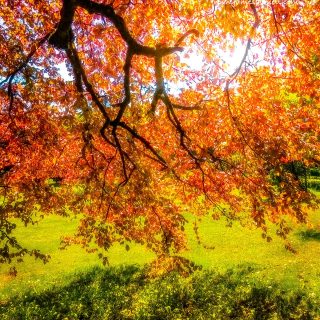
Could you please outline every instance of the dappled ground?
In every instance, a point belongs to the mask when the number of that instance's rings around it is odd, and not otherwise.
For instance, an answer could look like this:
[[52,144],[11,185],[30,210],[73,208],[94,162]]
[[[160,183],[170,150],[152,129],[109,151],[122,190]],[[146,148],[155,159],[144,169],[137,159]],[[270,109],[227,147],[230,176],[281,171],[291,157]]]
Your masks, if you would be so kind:
[[[65,250],[59,250],[60,236],[73,233],[78,220],[73,217],[64,218],[50,215],[36,225],[25,228],[21,226],[17,229],[16,234],[23,244],[38,248],[52,256],[51,261],[46,265],[27,257],[23,263],[0,267],[0,293],[1,309],[0,319],[172,319],[320,319],[320,258],[320,210],[310,213],[310,226],[300,226],[294,225],[289,240],[296,253],[286,250],[283,241],[276,236],[274,227],[270,227],[270,235],[273,239],[270,243],[261,237],[261,231],[253,227],[245,228],[236,222],[229,228],[226,220],[214,221],[209,218],[203,218],[197,222],[200,245],[193,231],[194,216],[187,216],[189,222],[186,226],[190,250],[184,252],[183,256],[202,266],[203,270],[185,278],[173,273],[156,280],[148,277],[143,266],[154,258],[153,254],[145,248],[130,243],[113,247],[108,254],[111,267],[105,269],[95,254],[88,254],[78,247],[73,246]],[[18,269],[18,275],[10,274],[10,269],[13,265]]]
[[[190,250],[183,253],[184,256],[207,269],[223,272],[227,270],[236,268],[240,265],[255,267],[252,277],[258,280],[263,279],[267,282],[278,283],[287,288],[305,288],[320,295],[320,268],[319,259],[320,245],[319,236],[320,210],[311,214],[312,226],[296,226],[289,238],[291,244],[297,250],[295,254],[285,249],[283,241],[276,236],[274,228],[269,231],[273,239],[270,243],[261,237],[261,231],[254,228],[244,228],[238,223],[234,223],[232,227],[226,227],[226,220],[214,221],[209,218],[203,218],[198,223],[198,232],[203,244],[198,244],[193,228],[194,217],[188,217],[189,222],[186,226]],[[7,266],[5,265],[0,266],[0,300],[6,300],[11,296],[21,292],[33,290],[37,292],[52,286],[63,286],[70,281],[74,272],[85,271],[94,266],[103,266],[96,254],[89,254],[77,246],[72,246],[64,250],[59,250],[61,235],[71,234],[75,229],[77,221],[74,217],[64,218],[57,216],[50,216],[41,221],[38,225],[18,228],[16,233],[22,244],[37,248],[51,255],[51,261],[46,264],[27,257],[24,262]],[[125,246],[114,246],[108,253],[109,261],[111,266],[123,264],[136,264],[141,265],[151,262],[155,255],[143,247],[129,243],[130,250],[126,250]],[[17,277],[10,275],[10,269],[14,265],[18,271]],[[206,249],[209,245],[213,249]]]
[[0,314],[3,319],[135,319],[268,319],[320,319],[320,300],[318,296],[309,294],[300,290],[284,290],[276,286],[268,286],[260,282],[252,282],[251,274],[255,268],[247,267],[221,274],[211,271],[198,271],[186,278],[174,273],[155,279],[147,278],[145,270],[135,266],[122,267],[105,269],[95,268],[86,273],[77,274],[71,283],[65,286],[52,288],[38,294],[34,293],[26,294],[22,297],[14,298],[0,306]]

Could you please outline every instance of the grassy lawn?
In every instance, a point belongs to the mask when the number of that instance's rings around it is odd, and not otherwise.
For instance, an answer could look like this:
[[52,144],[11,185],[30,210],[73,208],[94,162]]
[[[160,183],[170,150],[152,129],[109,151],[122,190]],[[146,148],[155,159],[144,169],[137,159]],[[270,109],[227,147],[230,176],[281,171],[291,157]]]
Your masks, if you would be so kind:
[[[203,218],[199,223],[199,234],[204,245],[214,246],[214,249],[206,249],[197,243],[192,227],[193,217],[188,217],[189,223],[186,227],[190,249],[182,254],[204,268],[220,272],[224,272],[229,269],[238,270],[245,268],[252,271],[247,276],[252,283],[261,281],[268,285],[279,284],[287,289],[294,288],[301,288],[315,294],[320,294],[320,266],[319,262],[320,242],[320,210],[311,213],[310,217],[314,225],[314,229],[309,229],[305,226],[296,226],[289,238],[298,253],[294,254],[285,249],[283,241],[274,235],[275,230],[271,228],[271,235],[274,240],[269,243],[261,237],[261,231],[256,229],[248,229],[235,222],[230,229],[223,220],[215,221],[209,218]],[[103,267],[96,254],[88,254],[81,248],[77,246],[70,247],[65,250],[59,250],[60,236],[71,234],[76,229],[77,222],[75,218],[65,218],[57,216],[49,216],[36,225],[27,227],[19,227],[16,231],[16,235],[23,244],[33,248],[37,248],[50,255],[51,259],[48,265],[27,257],[23,263],[14,265],[18,268],[18,274],[15,278],[9,274],[9,266],[0,265],[0,301],[7,300],[10,296],[27,291],[37,292],[50,287],[63,286],[70,282],[75,272],[86,271],[95,266]],[[151,261],[154,257],[153,253],[138,245],[131,245],[131,249],[127,252],[123,246],[113,246],[108,255],[111,266],[137,264],[141,265]]]
[[[63,250],[59,250],[60,244],[60,240],[62,236],[71,235],[76,230],[77,222],[76,218],[66,218],[58,216],[47,216],[36,225],[25,227],[19,224],[16,230],[16,236],[22,245],[32,248],[36,248],[51,256],[50,263],[44,264],[38,260],[28,257],[24,258],[24,262],[10,265],[0,265],[0,301],[25,290],[34,290],[35,292],[53,286],[60,286],[69,282],[75,272],[79,272],[88,270],[95,266],[103,266],[101,261],[96,254],[88,253],[79,246],[75,245]],[[109,255],[110,265],[129,264],[143,264],[151,261],[154,256],[152,252],[148,251],[143,247],[136,245],[127,252],[123,246],[115,246],[110,250]],[[12,266],[17,267],[18,273],[16,277],[10,275],[9,271]]]
[[[273,240],[269,243],[261,237],[261,231],[255,229],[249,230],[235,223],[232,227],[225,227],[223,222],[211,222],[206,219],[202,221],[199,229],[204,243],[216,246],[213,250],[208,250],[197,244],[194,238],[191,244],[191,250],[185,253],[186,257],[208,269],[212,269],[220,272],[224,272],[229,269],[237,270],[243,269],[243,267],[251,268],[250,278],[252,282],[261,281],[271,286],[276,283],[286,288],[303,288],[320,294],[320,268],[319,259],[320,241],[319,237],[320,233],[320,227],[317,232],[315,228],[309,229],[305,226],[296,226],[289,236],[289,241],[298,252],[293,253],[285,249],[284,242],[275,235],[275,229],[271,228],[270,234]],[[317,225],[317,221],[320,221],[319,211],[312,213],[313,222]]]

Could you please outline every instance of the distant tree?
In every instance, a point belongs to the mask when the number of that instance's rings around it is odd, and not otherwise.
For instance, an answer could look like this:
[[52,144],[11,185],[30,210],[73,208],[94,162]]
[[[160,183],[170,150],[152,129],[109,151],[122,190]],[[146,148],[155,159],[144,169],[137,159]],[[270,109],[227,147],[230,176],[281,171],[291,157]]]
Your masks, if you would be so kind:
[[[109,0],[20,1],[0,0],[0,81],[0,216],[1,262],[7,262],[28,253],[44,258],[40,253],[23,249],[12,235],[14,217],[31,224],[35,213],[82,213],[78,233],[70,242],[79,241],[85,248],[93,242],[107,250],[115,242],[132,241],[145,244],[159,255],[178,252],[187,246],[184,235],[185,211],[196,215],[209,214],[216,218],[224,215],[233,220],[244,214],[266,233],[268,219],[279,226],[279,235],[285,236],[288,229],[283,221],[287,215],[303,223],[306,219],[306,207],[316,205],[316,200],[301,184],[295,173],[284,164],[298,162],[308,167],[320,161],[319,102],[320,73],[319,50],[320,1],[191,1],[159,0],[153,1]],[[239,53],[238,46],[242,52],[234,71],[223,53]],[[277,186],[271,176],[281,177]]]

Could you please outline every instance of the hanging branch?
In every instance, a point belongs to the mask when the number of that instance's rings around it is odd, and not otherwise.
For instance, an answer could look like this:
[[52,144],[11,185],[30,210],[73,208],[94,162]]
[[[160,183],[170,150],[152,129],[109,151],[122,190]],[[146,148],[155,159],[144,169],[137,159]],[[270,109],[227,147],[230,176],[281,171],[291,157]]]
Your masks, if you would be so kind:
[[[84,69],[83,68],[78,54],[73,42],[70,42],[68,46],[67,53],[70,62],[74,71],[74,74],[79,75],[77,76],[81,75],[81,79],[83,82],[87,90],[90,94],[92,99],[97,106],[104,117],[106,121],[110,121],[110,118],[107,113],[105,106],[102,104],[94,90],[92,85],[88,79]],[[78,83],[79,81],[80,83],[80,79],[76,79]]]
[[230,83],[235,79],[241,70],[244,63],[245,62],[252,44],[252,39],[251,34],[254,34],[260,23],[260,20],[255,6],[251,1],[250,5],[250,9],[252,10],[255,20],[255,21],[252,27],[251,28],[250,35],[247,41],[245,52],[241,61],[238,67],[233,73],[230,78],[231,78],[227,83],[226,87],[229,88]]
[[250,9],[252,10],[255,20],[254,24],[251,28],[250,35],[247,41],[246,49],[243,57],[238,67],[226,82],[225,90],[227,102],[227,105],[228,111],[236,129],[240,134],[241,137],[244,142],[254,154],[260,158],[261,158],[261,154],[260,156],[249,143],[246,138],[244,134],[242,129],[240,127],[238,121],[234,115],[233,114],[231,107],[230,89],[230,84],[234,81],[240,72],[250,50],[252,41],[251,34],[254,34],[260,23],[260,20],[255,6],[251,1],[250,3]]
[[[100,131],[102,137],[111,145],[118,150],[122,164],[122,169],[126,181],[128,179],[126,159],[131,159],[125,151],[118,136],[118,128],[125,130],[134,138],[138,140],[155,158],[153,158],[163,166],[168,167],[166,160],[154,148],[151,143],[122,120],[124,114],[131,101],[130,80],[130,73],[131,63],[134,55],[142,55],[148,57],[153,57],[155,61],[155,67],[156,87],[151,105],[151,111],[155,112],[158,101],[161,99],[167,107],[169,119],[180,135],[180,144],[195,161],[198,161],[193,153],[187,146],[185,140],[188,139],[182,126],[174,111],[174,108],[184,110],[194,110],[199,109],[197,105],[192,107],[187,107],[175,104],[172,104],[165,90],[162,66],[162,57],[184,50],[179,45],[191,34],[198,35],[197,31],[193,29],[182,35],[177,41],[175,46],[171,47],[160,46],[152,47],[145,46],[137,42],[130,33],[123,18],[116,13],[111,5],[102,4],[89,0],[63,0],[63,5],[61,11],[61,18],[56,30],[49,39],[49,43],[57,48],[66,50],[70,62],[72,66],[75,77],[75,84],[79,92],[83,91],[83,85],[90,94],[92,99],[105,119],[105,121]],[[81,7],[91,14],[98,14],[108,19],[114,26],[127,46],[126,56],[123,70],[124,74],[123,86],[124,90],[124,97],[123,101],[117,104],[119,110],[114,119],[111,119],[107,112],[106,107],[99,99],[87,77],[86,73],[82,65],[73,40],[72,24],[77,7]],[[107,136],[111,134],[111,139]],[[111,130],[108,134],[109,127]]]

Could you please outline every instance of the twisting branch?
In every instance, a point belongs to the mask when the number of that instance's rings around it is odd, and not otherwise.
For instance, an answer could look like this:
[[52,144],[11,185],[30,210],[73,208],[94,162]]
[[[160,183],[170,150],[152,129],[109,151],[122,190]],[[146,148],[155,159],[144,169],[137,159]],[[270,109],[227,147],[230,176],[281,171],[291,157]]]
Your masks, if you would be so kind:
[[[66,49],[67,56],[69,60],[72,67],[73,73],[75,80],[75,84],[78,92],[79,92],[82,96],[84,91],[82,81],[82,75],[81,68],[80,69],[78,65],[79,63],[75,57],[75,55],[72,49],[68,49],[67,51]],[[79,66],[81,67],[81,65]]]
[[185,33],[176,41],[175,46],[180,46],[183,41],[190,35],[193,34],[197,37],[199,36],[199,31],[195,29],[192,29],[190,30]]
[[125,181],[128,181],[128,177],[126,168],[126,164],[125,159],[124,152],[122,148],[121,144],[118,138],[116,130],[117,130],[117,126],[114,126],[112,131],[112,135],[114,139],[116,146],[119,151],[122,165],[123,172],[125,179]]
[[[50,39],[49,42],[56,47],[62,49],[67,49],[69,40],[73,39],[71,28],[75,11],[77,6],[81,7],[91,13],[99,14],[110,20],[116,28],[132,52],[133,54],[149,56],[150,57],[154,57],[157,51],[156,48],[141,45],[133,38],[129,31],[123,18],[116,14],[112,6],[99,3],[89,0],[63,0],[63,6],[61,12],[61,18],[57,29]],[[184,50],[180,47],[177,46],[173,47],[163,48],[158,53],[163,56],[171,54],[175,52]]]
[[110,122],[110,121],[108,118],[104,123],[100,130],[100,133],[104,140],[106,141],[112,146],[116,149],[117,148],[115,144],[108,138],[106,134],[106,130],[108,129]]
[[[123,171],[125,179],[125,183],[129,178],[127,172],[125,158],[132,162],[129,156],[123,149],[121,145],[116,132],[117,126],[126,107],[130,101],[129,74],[130,66],[132,55],[128,53],[125,68],[125,74],[126,74],[124,83],[126,95],[124,101],[120,105],[120,110],[115,120],[112,122],[104,106],[99,99],[87,77],[85,72],[83,68],[79,57],[73,42],[72,43],[71,39],[68,45],[67,54],[70,62],[72,66],[75,77],[77,89],[81,94],[83,89],[82,86],[82,81],[90,94],[93,100],[105,118],[105,122],[100,131],[101,135],[104,139],[107,142],[119,151],[122,164]],[[105,133],[105,130],[110,126],[108,125],[113,125],[112,135],[114,140],[114,143],[109,139]]]
[[[132,161],[127,153],[123,149],[117,134],[117,127],[119,126],[125,129],[133,136],[141,141],[145,146],[149,150],[155,155],[156,155],[159,161],[162,165],[166,166],[166,162],[155,150],[148,141],[138,134],[131,128],[125,124],[120,122],[122,116],[126,108],[130,101],[130,68],[132,56],[131,52],[128,50],[126,61],[124,68],[125,74],[124,84],[125,94],[125,99],[120,104],[120,109],[115,119],[112,122],[105,109],[105,106],[101,103],[86,75],[76,50],[73,43],[70,43],[67,53],[75,74],[77,87],[81,88],[81,81],[83,81],[84,85],[101,112],[104,116],[105,122],[103,126],[100,130],[102,137],[111,145],[119,151],[125,180],[125,182],[129,179],[129,175],[127,173],[126,163],[125,159],[128,159],[132,164]],[[113,142],[108,138],[105,131],[109,126],[113,126],[112,132]],[[81,74],[81,79],[78,78]]]
[[250,148],[253,153],[259,157],[261,157],[251,146],[248,142],[242,130],[239,126],[239,124],[231,109],[230,89],[230,84],[234,81],[240,72],[243,65],[246,60],[248,54],[251,47],[252,40],[251,35],[255,32],[258,27],[260,23],[260,21],[255,5],[250,0],[250,7],[253,13],[255,20],[254,24],[251,28],[250,35],[248,39],[245,52],[243,57],[238,67],[226,82],[225,90],[227,102],[228,111],[236,129],[240,134],[245,144],[246,145]]
[[135,138],[141,142],[157,159],[159,163],[163,165],[164,167],[168,167],[166,161],[154,148],[148,140],[147,140],[124,122],[119,122],[119,124],[118,125],[127,131]]
[[[90,94],[92,99],[99,109],[103,116],[104,116],[105,120],[110,122],[110,118],[108,115],[104,105],[102,104],[94,90],[92,85],[88,79],[86,74],[82,66],[81,61],[79,57],[76,49],[73,43],[74,42],[70,42],[68,46],[67,53],[75,75],[81,75],[81,79],[83,82],[87,90]],[[79,78],[75,80],[80,81],[79,86],[81,82]]]
[[156,54],[155,57],[155,69],[156,85],[156,89],[154,93],[153,99],[151,103],[151,108],[150,113],[155,113],[157,105],[158,102],[162,95],[165,91],[164,81],[162,65],[162,57],[160,54]]
[[200,103],[195,104],[197,105],[191,106],[185,106],[178,104],[173,104],[172,102],[172,106],[174,109],[185,110],[191,111],[192,110],[201,110],[200,105]]
[[[122,120],[125,111],[131,101],[130,80],[130,71],[132,59],[134,55],[141,55],[154,58],[155,64],[156,88],[150,110],[155,111],[158,101],[162,100],[167,107],[169,119],[180,135],[180,144],[198,164],[198,160],[192,152],[187,146],[185,140],[188,138],[181,124],[173,109],[190,110],[195,110],[200,109],[198,105],[189,107],[185,107],[177,104],[172,104],[165,90],[162,66],[162,58],[175,52],[180,52],[184,49],[179,46],[187,36],[193,34],[197,36],[198,32],[193,29],[187,32],[181,36],[173,47],[165,47],[161,46],[151,47],[145,46],[136,41],[129,31],[123,18],[116,13],[111,5],[97,3],[91,0],[63,0],[60,21],[56,30],[48,42],[56,47],[67,51],[68,58],[72,66],[75,78],[75,84],[79,92],[83,92],[83,85],[90,94],[93,101],[97,106],[104,118],[104,124],[100,130],[101,136],[111,145],[118,150],[121,159],[123,172],[126,181],[129,177],[125,160],[128,159],[132,162],[121,144],[117,130],[119,127],[127,131],[132,137],[136,139],[155,157],[151,157],[167,169],[167,162],[151,144],[151,143]],[[117,30],[127,46],[127,50],[124,68],[124,78],[123,82],[124,92],[124,100],[116,105],[120,107],[113,121],[108,114],[106,108],[99,99],[86,75],[73,41],[72,24],[77,7],[80,7],[92,14],[99,14],[109,20]],[[107,131],[110,127],[111,131]]]
[[56,30],[52,35],[49,40],[49,43],[53,45],[57,48],[64,49],[68,49],[68,47],[69,43],[73,41],[73,36],[71,27],[73,20],[76,7],[76,1],[74,0],[63,0],[63,5],[61,11],[61,17],[60,21]]
[[228,83],[227,81],[227,86],[235,79],[241,70],[241,69],[243,65],[246,60],[248,54],[251,47],[252,41],[251,34],[254,34],[260,23],[260,20],[255,6],[251,1],[250,6],[250,7],[253,13],[255,20],[255,21],[251,29],[249,38],[248,38],[246,47],[245,52],[241,61],[237,69],[231,75],[231,81],[230,79]]
[[157,106],[153,104],[156,103],[160,98],[165,105],[167,109],[167,114],[170,121],[179,133],[180,137],[180,144],[183,148],[194,161],[198,164],[198,160],[193,153],[187,146],[185,142],[186,138],[190,140],[187,135],[174,111],[174,107],[170,99],[165,90],[163,73],[162,64],[162,57],[157,55],[156,54],[155,61],[155,67],[156,85],[156,89],[154,97],[152,102],[152,107],[151,111],[155,112],[154,108]]
[[119,102],[120,109],[116,117],[110,124],[116,127],[120,121],[124,113],[126,108],[129,104],[131,99],[130,82],[130,73],[131,63],[133,55],[130,49],[127,52],[126,59],[124,67],[124,90],[125,96],[124,100],[120,103]]
[[126,59],[124,67],[124,84],[123,82],[125,96],[123,101],[119,104],[120,108],[120,109],[115,119],[109,123],[113,126],[112,133],[112,135],[114,139],[116,146],[119,151],[122,164],[123,172],[125,179],[127,182],[129,178],[127,174],[126,164],[125,159],[125,155],[122,147],[117,135],[117,127],[126,109],[126,108],[129,104],[131,99],[130,84],[130,71],[132,56],[133,56],[131,51],[129,47],[126,55]]

